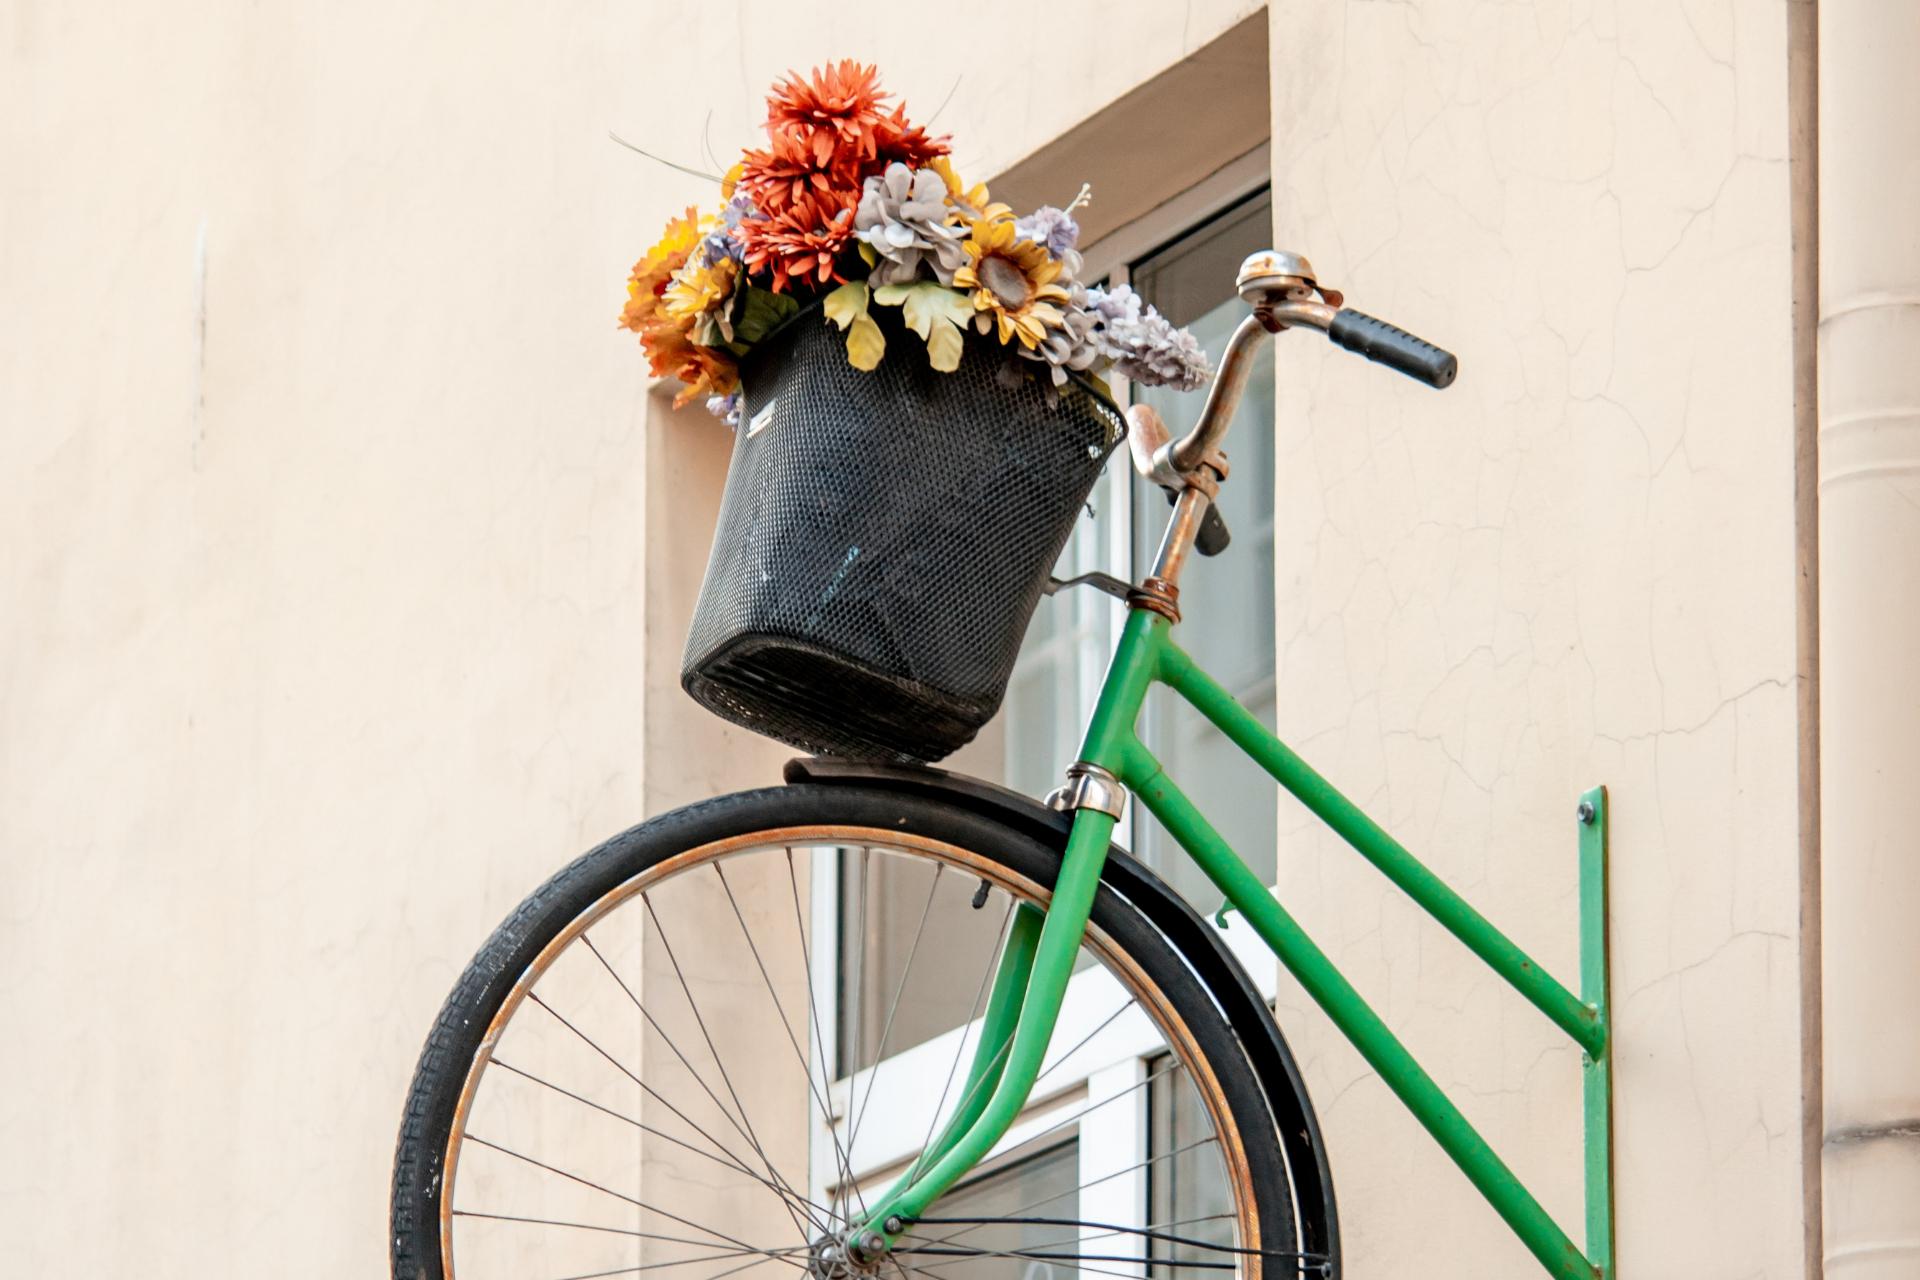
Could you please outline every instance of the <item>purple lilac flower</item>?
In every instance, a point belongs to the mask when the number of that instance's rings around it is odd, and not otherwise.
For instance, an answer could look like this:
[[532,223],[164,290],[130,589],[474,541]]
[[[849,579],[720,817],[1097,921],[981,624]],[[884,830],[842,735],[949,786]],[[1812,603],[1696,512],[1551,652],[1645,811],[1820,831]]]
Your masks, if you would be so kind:
[[1204,385],[1213,374],[1206,354],[1189,331],[1176,327],[1125,284],[1110,289],[1098,287],[1087,290],[1087,308],[1100,319],[1093,336],[1103,353],[1126,377],[1148,385],[1168,385],[1190,391]]
[[1047,205],[1016,221],[1016,233],[1022,238],[1043,244],[1054,258],[1061,259],[1078,245],[1079,227],[1068,211]]
[[760,216],[750,198],[742,194],[736,194],[721,209],[722,225],[708,234],[702,241],[707,263],[714,264],[727,257],[739,262],[743,255],[743,249],[733,233],[743,220]]

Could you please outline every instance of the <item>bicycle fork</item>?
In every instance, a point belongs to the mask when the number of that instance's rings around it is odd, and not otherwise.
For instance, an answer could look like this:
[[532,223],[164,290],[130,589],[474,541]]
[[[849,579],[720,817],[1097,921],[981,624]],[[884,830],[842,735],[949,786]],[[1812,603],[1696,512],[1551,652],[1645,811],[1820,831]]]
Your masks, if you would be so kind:
[[[978,1163],[1004,1137],[1022,1110],[1039,1076],[1083,938],[1115,826],[1124,811],[1125,790],[1115,777],[1134,738],[1133,728],[1158,666],[1158,649],[1150,640],[1164,620],[1149,608],[1136,608],[1130,616],[1087,730],[1080,760],[1069,769],[1067,785],[1049,802],[1073,812],[1073,824],[1052,897],[1046,909],[1023,903],[1015,909],[961,1101],[942,1132],[849,1235],[847,1247],[862,1263],[877,1259],[912,1221]],[[1190,499],[1183,505],[1189,537],[1203,507]]]
[[963,1177],[1004,1137],[1030,1097],[1054,1030],[1090,914],[1117,817],[1085,807],[1077,813],[1051,901],[1045,910],[1024,902],[1014,909],[973,1058],[958,1105],[942,1130],[849,1237],[847,1246],[862,1262],[878,1258],[931,1203]]

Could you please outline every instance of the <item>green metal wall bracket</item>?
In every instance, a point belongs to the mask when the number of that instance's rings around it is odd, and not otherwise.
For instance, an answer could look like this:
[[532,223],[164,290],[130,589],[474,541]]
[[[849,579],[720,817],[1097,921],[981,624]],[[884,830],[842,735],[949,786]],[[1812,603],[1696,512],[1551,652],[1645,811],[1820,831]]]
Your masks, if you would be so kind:
[[1585,1165],[1586,1254],[1598,1280],[1614,1280],[1613,1133],[1613,1026],[1610,996],[1609,833],[1608,793],[1603,785],[1583,794],[1577,810],[1579,822],[1581,995],[1583,1002],[1598,1012],[1607,1037],[1598,1054],[1583,1054],[1583,1104]]

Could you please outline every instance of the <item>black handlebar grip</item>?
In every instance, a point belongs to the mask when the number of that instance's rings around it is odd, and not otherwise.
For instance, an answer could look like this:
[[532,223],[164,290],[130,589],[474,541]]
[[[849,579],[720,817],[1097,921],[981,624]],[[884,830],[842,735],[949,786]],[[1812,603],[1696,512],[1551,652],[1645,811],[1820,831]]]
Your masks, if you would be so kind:
[[1216,505],[1209,502],[1195,537],[1195,550],[1202,556],[1216,556],[1227,549],[1231,540],[1231,534]]
[[1439,389],[1447,388],[1457,376],[1458,362],[1454,355],[1389,323],[1352,309],[1342,309],[1336,313],[1328,330],[1330,338],[1338,345]]

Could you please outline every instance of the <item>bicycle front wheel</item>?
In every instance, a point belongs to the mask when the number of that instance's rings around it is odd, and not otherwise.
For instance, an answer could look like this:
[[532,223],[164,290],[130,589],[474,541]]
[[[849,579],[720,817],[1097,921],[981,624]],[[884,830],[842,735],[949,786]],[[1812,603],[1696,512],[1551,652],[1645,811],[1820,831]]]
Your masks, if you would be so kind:
[[697,804],[634,828],[567,866],[516,910],[481,949],[443,1008],[417,1066],[397,1148],[392,1207],[395,1280],[577,1280],[658,1272],[677,1277],[918,1275],[954,1280],[988,1277],[1295,1275],[1320,1268],[1297,1252],[1292,1184],[1263,1090],[1218,1006],[1160,932],[1122,895],[1102,884],[1060,1021],[1028,1107],[999,1147],[872,1263],[849,1260],[843,1237],[880,1193],[911,1170],[964,1096],[983,1006],[1016,907],[1047,904],[1059,853],[984,817],[925,798],[844,786],[790,786]]

